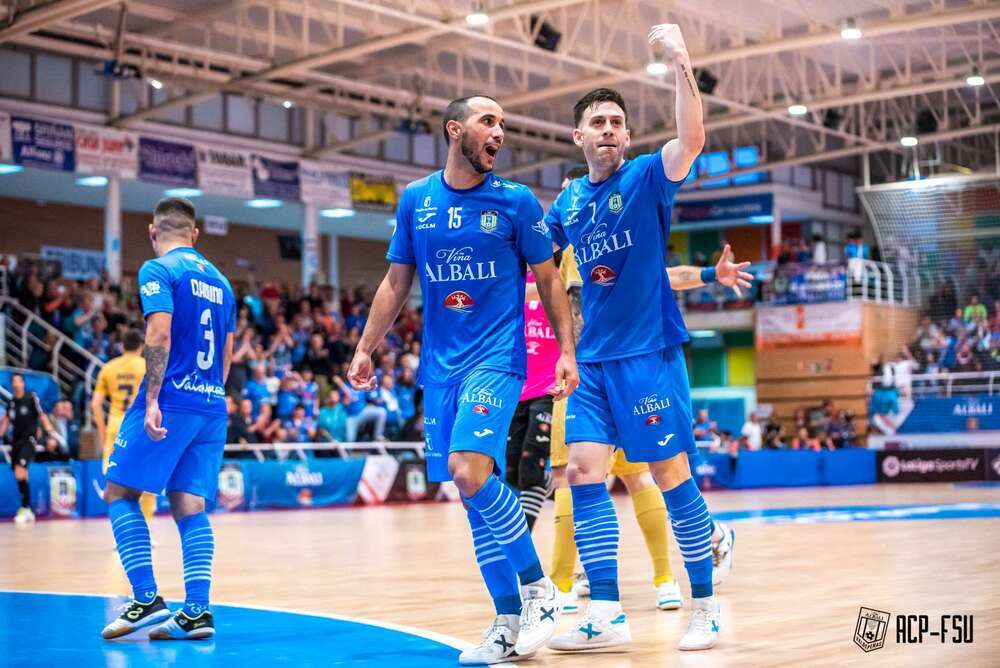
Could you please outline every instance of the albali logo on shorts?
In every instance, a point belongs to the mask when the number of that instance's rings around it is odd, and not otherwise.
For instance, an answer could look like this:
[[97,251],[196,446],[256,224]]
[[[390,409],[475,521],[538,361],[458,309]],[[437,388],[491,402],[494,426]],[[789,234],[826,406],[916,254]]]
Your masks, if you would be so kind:
[[974,457],[966,457],[958,459],[925,458],[901,459],[895,456],[887,456],[882,462],[882,472],[886,477],[894,478],[902,474],[914,474],[925,475],[931,473],[939,474],[956,472],[960,473],[973,472],[978,468],[980,461]]

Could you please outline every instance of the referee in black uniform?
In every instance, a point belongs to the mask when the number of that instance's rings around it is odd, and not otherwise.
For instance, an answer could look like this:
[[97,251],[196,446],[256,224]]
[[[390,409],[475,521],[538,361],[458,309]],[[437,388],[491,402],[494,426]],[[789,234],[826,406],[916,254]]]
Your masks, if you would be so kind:
[[25,391],[25,380],[23,374],[15,373],[11,375],[12,397],[6,401],[6,414],[0,420],[0,435],[7,433],[8,428],[12,425],[11,444],[11,463],[21,497],[21,505],[14,519],[19,523],[34,521],[34,515],[31,509],[28,466],[34,459],[38,433],[40,424],[47,433],[53,432],[53,428],[35,393]]

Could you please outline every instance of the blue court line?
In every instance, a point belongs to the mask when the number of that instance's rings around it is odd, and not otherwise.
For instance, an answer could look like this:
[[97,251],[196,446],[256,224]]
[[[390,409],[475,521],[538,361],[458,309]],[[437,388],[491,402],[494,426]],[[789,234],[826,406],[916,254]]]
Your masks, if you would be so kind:
[[970,488],[991,488],[1000,487],[1000,481],[971,481],[967,482],[954,483],[956,487]]
[[[12,668],[43,666],[118,666],[132,668],[159,668],[163,666],[246,668],[281,666],[309,667],[350,666],[368,667],[411,666],[422,668],[457,665],[458,649],[463,643],[443,635],[374,621],[261,608],[212,604],[217,633],[214,639],[206,641],[148,641],[148,628],[116,641],[102,640],[100,630],[113,617],[124,598],[69,594],[0,591],[0,618],[8,622],[0,626],[0,665]],[[180,607],[180,603],[172,603],[171,610]]]
[[783,523],[819,523],[865,521],[920,520],[971,519],[1000,518],[1000,504],[988,503],[960,503],[956,504],[892,505],[869,505],[775,508],[731,511],[716,511],[711,514],[718,520],[739,522],[743,521],[774,524]]

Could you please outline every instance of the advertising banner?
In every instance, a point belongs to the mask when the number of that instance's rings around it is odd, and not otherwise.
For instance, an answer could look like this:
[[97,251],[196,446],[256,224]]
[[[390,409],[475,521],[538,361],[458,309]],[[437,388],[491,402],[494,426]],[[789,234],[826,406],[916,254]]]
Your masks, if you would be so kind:
[[678,223],[693,223],[716,222],[745,219],[753,217],[773,215],[773,195],[769,193],[726,198],[694,201],[679,201],[675,203]]
[[301,184],[301,197],[304,202],[313,203],[333,208],[350,208],[352,204],[349,174],[320,163],[305,161],[299,162]]
[[356,209],[387,213],[392,213],[395,209],[398,201],[395,182],[392,177],[376,177],[358,174],[353,174],[350,178],[350,183],[352,206]]
[[132,133],[112,129],[81,125],[75,127],[76,143],[76,171],[83,173],[115,174],[126,179],[136,179],[138,171],[138,136]]
[[826,302],[841,302],[847,299],[847,271],[845,266],[829,265],[790,264],[776,268],[772,286],[772,304],[808,304]]
[[75,148],[74,129],[73,125],[31,119],[23,117],[13,116],[10,123],[12,152],[14,161],[24,166],[63,171],[75,171]]
[[41,255],[44,260],[57,261],[62,265],[62,277],[73,280],[84,280],[100,276],[104,270],[106,259],[103,251],[67,247],[49,246],[41,247]]
[[194,145],[152,139],[140,136],[139,147],[139,178],[144,181],[172,186],[196,188],[198,186],[196,153]]
[[300,188],[299,165],[298,161],[281,161],[254,154],[252,158],[252,179],[254,195],[258,197],[293,201],[300,199]]
[[788,306],[762,306],[757,309],[755,340],[759,349],[764,349],[807,344],[840,345],[859,345],[861,341],[862,321],[861,303],[825,303]]
[[199,147],[197,151],[198,163],[198,180],[200,188],[211,193],[242,198],[252,197],[254,193],[254,186],[251,171],[251,160],[249,152],[212,147]]
[[0,112],[0,162],[5,163],[11,163],[14,161],[11,141],[11,116],[5,112]]
[[986,451],[982,449],[921,449],[915,450],[881,451],[877,453],[877,473],[879,482],[940,482],[983,481],[987,480]]
[[248,510],[263,507],[304,507],[354,503],[365,462],[364,458],[343,460],[335,459],[312,459],[297,462],[249,461],[241,462],[245,476],[245,493]]

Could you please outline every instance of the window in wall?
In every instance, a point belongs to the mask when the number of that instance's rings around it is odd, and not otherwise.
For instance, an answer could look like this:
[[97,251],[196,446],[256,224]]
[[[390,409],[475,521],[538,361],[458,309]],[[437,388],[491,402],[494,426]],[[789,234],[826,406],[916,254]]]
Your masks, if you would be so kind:
[[110,79],[97,72],[97,63],[85,61],[76,61],[78,88],[78,101],[81,108],[103,111],[108,109],[109,101],[108,97],[109,93]]
[[259,136],[263,138],[283,142],[289,141],[289,111],[277,104],[270,102],[262,102],[258,104],[259,124]]
[[225,95],[227,131],[240,134],[254,134],[256,129],[255,111],[253,102],[242,96],[236,95]]
[[436,149],[435,144],[436,140],[434,134],[418,134],[413,137],[413,160],[416,164],[432,166],[437,164],[435,152]]
[[[410,162],[410,140],[413,135],[396,132],[385,141],[385,159],[397,162]],[[386,123],[392,123],[395,122],[391,120]]]
[[[169,123],[181,125],[187,125],[186,107],[176,107],[159,112],[154,118]],[[169,90],[165,87],[160,89],[155,89],[149,86],[148,93],[152,104],[156,105],[162,103],[179,94],[179,91],[173,90]],[[137,80],[133,81],[125,81],[122,85],[132,85],[141,93],[145,92],[145,85],[140,81]]]
[[28,98],[31,94],[31,54],[3,49],[0,53],[0,71],[4,72],[0,79],[0,94],[17,97]]
[[66,105],[72,104],[73,88],[72,61],[66,58],[42,54],[35,54],[35,95],[38,100],[55,104]]

